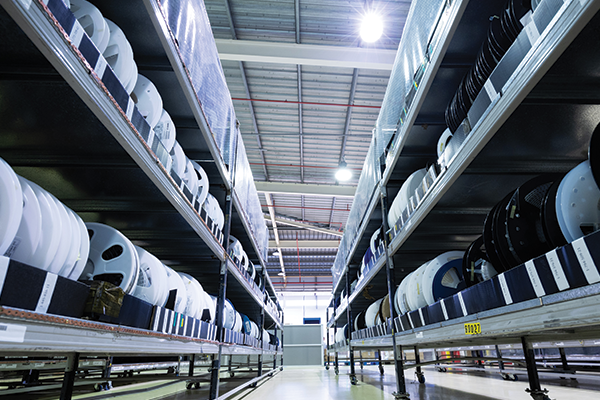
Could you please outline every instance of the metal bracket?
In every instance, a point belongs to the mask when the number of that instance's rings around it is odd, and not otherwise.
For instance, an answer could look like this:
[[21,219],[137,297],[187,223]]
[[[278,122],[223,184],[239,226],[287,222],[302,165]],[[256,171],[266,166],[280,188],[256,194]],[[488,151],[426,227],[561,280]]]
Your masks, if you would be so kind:
[[408,393],[403,393],[393,392],[392,394],[396,400],[410,400],[410,397]]
[[531,397],[535,400],[549,400],[551,399],[547,396],[548,390],[546,389],[532,390],[528,388],[524,390],[531,395]]

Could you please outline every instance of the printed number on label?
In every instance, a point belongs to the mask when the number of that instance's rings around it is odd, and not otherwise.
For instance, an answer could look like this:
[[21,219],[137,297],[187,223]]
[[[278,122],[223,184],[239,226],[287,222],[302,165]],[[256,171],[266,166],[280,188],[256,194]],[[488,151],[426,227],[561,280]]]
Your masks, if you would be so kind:
[[464,324],[465,334],[467,335],[481,334],[481,327],[480,323],[466,323]]

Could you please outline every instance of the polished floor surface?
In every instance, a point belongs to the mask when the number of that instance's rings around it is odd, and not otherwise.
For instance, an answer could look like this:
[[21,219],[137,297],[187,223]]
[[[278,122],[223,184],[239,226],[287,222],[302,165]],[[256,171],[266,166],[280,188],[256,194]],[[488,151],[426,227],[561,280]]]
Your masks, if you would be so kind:
[[[340,368],[340,375],[336,376],[332,369],[326,370],[321,367],[286,367],[283,372],[266,381],[255,390],[243,392],[231,398],[237,400],[262,400],[266,399],[291,400],[367,399],[372,400],[394,399],[391,394],[395,391],[394,371],[392,366],[386,366],[385,375],[381,376],[375,366],[368,366],[363,369],[357,368],[358,385],[351,386],[348,376],[349,367]],[[528,386],[527,381],[504,381],[498,376],[475,376],[471,374],[443,373],[430,369],[426,369],[426,384],[420,384],[413,379],[411,370],[407,371],[406,386],[412,400],[485,400],[489,399],[526,400],[532,398],[524,391]],[[582,400],[597,400],[600,396],[600,392],[576,388],[545,385],[550,390],[549,395],[552,399],[563,400],[577,399]]]

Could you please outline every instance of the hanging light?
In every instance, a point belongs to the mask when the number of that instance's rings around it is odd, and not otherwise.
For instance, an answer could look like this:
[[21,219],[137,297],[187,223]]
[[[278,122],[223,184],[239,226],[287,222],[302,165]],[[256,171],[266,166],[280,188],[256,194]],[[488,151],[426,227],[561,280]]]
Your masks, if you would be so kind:
[[352,176],[352,172],[347,166],[347,164],[343,158],[342,159],[339,164],[338,168],[335,174],[335,177],[337,181],[342,182],[348,181]]
[[368,11],[363,17],[360,29],[360,36],[364,42],[371,43],[377,41],[381,36],[383,32],[383,21],[380,15],[373,11]]

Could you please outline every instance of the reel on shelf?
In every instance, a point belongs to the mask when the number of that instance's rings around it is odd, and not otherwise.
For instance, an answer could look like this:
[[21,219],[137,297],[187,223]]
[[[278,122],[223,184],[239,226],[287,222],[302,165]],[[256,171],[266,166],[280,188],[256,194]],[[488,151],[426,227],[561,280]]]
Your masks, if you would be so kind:
[[430,261],[428,261],[420,266],[420,267],[411,274],[410,279],[407,283],[406,288],[406,297],[410,311],[416,310],[427,305],[427,302],[424,295],[423,288],[422,278],[424,274],[426,268]]
[[132,295],[153,305],[163,306],[167,300],[169,293],[169,289],[167,284],[168,276],[162,262],[153,255],[139,246],[135,246],[138,256],[140,265],[139,268],[139,275]]
[[236,321],[236,313],[235,308],[234,308],[232,303],[227,299],[225,301],[223,320],[223,327],[226,329],[232,330],[235,325]]
[[224,215],[217,200],[212,194],[208,193],[205,201],[203,207],[207,213],[211,218],[216,225],[222,230],[224,225]]
[[182,178],[187,187],[189,188],[191,193],[193,194],[197,193],[199,187],[198,176],[191,161],[186,156],[186,160],[184,172]]
[[117,230],[107,225],[96,223],[85,223],[90,237],[90,251],[88,261],[84,271],[84,277],[91,280],[100,280],[109,282],[123,289],[125,293],[132,294],[138,279],[139,269],[139,259],[138,254],[132,243],[121,233]]
[[380,310],[380,306],[383,300],[383,298],[377,300],[369,306],[365,312],[365,322],[367,327],[372,327],[382,323],[381,315]]
[[483,236],[479,236],[468,248],[464,255],[462,262],[462,267],[463,275],[467,288],[478,283],[489,279],[498,274],[493,265],[489,260],[483,244]]
[[204,303],[204,291],[200,283],[195,278],[188,274],[179,271],[180,278],[181,277],[186,289],[186,303],[185,314],[201,320],[206,306]]
[[423,295],[428,305],[434,304],[437,300],[451,296],[455,294],[466,287],[462,271],[462,263],[464,252],[458,251],[451,251],[442,254],[430,261],[424,268],[423,274],[421,279]]
[[381,242],[381,237],[380,233],[382,228],[378,228],[373,234],[370,239],[370,244],[371,256],[372,256],[377,253],[377,248],[378,248]]
[[450,129],[447,128],[442,134],[438,140],[437,145],[437,157],[440,158],[444,152],[448,144],[449,143],[453,136],[450,130]]
[[397,315],[402,315],[407,313],[410,309],[408,302],[406,291],[408,283],[410,282],[412,275],[414,271],[405,276],[397,288],[395,293],[394,304]]
[[171,152],[175,144],[176,138],[176,128],[170,116],[167,111],[163,108],[160,118],[158,122],[154,128],[155,135],[160,140],[167,152]]
[[109,42],[110,34],[109,28],[100,11],[92,4],[84,0],[71,0],[70,10],[81,25],[86,33],[90,38],[101,54],[104,52]]
[[137,79],[134,89],[131,94],[131,97],[136,105],[140,113],[146,120],[152,129],[156,126],[162,116],[163,102],[159,92],[154,84],[149,79],[139,73]]
[[203,204],[208,196],[209,190],[209,180],[207,175],[203,168],[199,164],[192,160],[192,164],[197,174],[198,180],[197,200],[199,204]]
[[132,48],[121,29],[113,22],[105,18],[105,21],[109,30],[109,40],[106,48],[102,54],[129,95],[133,90],[137,82],[138,70],[135,62]]
[[354,330],[356,331],[360,330],[365,329],[367,328],[365,316],[366,314],[366,310],[362,310],[356,317],[354,323]]
[[165,270],[167,274],[167,283],[168,287],[169,295],[163,306],[164,308],[167,304],[172,291],[176,291],[174,304],[173,311],[184,314],[186,309],[187,303],[187,296],[186,287],[184,282],[179,274],[171,268],[163,264]]
[[53,273],[58,274],[62,272],[70,252],[72,233],[73,235],[71,222],[67,212],[62,203],[51,194],[49,194],[50,200],[54,202],[61,224],[60,239],[56,253],[50,265],[48,270]]
[[[41,240],[42,232],[42,214],[39,202],[32,188],[24,178],[17,176],[22,194],[22,214],[18,228],[7,250],[1,253],[15,260],[32,266],[31,259]],[[0,221],[0,227],[4,228],[3,221]]]
[[176,140],[173,147],[171,150],[170,154],[172,158],[172,169],[182,180],[184,177],[185,170],[186,168],[187,158],[182,148]]
[[[50,198],[50,194],[33,182],[27,181],[37,198],[40,206],[42,222],[42,231],[40,241],[35,251],[30,258],[30,264],[41,269],[48,270],[56,252],[60,241],[62,228],[62,222],[59,217],[55,202]],[[85,234],[88,237],[88,251],[89,249],[89,238],[86,227]],[[82,262],[87,263],[87,258]]]
[[426,168],[424,168],[414,172],[406,179],[397,195],[394,199],[388,213],[388,221],[389,227],[393,227],[396,222],[400,217],[402,213],[410,204],[410,199],[421,184],[427,172]]

